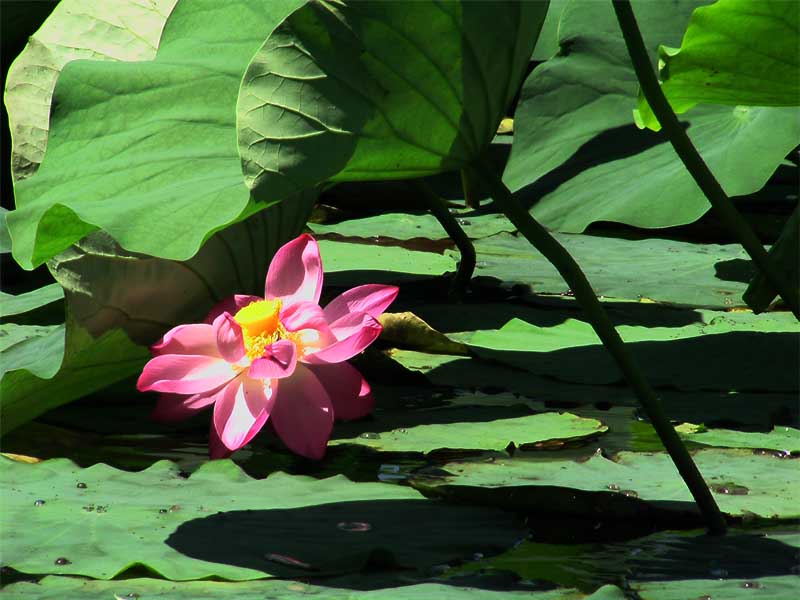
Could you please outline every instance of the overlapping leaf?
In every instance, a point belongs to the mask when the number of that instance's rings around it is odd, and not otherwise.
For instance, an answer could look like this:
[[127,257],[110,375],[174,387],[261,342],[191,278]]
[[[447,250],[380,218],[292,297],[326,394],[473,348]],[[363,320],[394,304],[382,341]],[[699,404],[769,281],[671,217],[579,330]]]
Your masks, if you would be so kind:
[[[800,4],[783,0],[761,0],[755,3],[748,0],[722,0],[710,6],[698,8],[693,14],[680,49],[660,47],[662,90],[676,113],[682,113],[699,103],[760,106],[800,106],[800,55],[797,50],[800,45]],[[638,117],[645,126],[658,131],[660,125],[643,97],[639,103]]]
[[87,0],[61,0],[43,25],[29,40],[25,49],[10,67],[6,80],[4,97],[14,144],[11,153],[12,171],[16,180],[33,175],[44,157],[48,135],[52,94],[61,70],[67,63],[81,59],[117,61],[137,61],[150,60],[155,57],[164,25],[177,0],[123,0],[112,4]]
[[[503,177],[507,185],[530,202],[538,200],[531,213],[549,228],[567,232],[580,232],[595,221],[612,221],[651,229],[693,222],[707,211],[710,205],[663,136],[636,129],[631,114],[636,105],[638,84],[610,3],[573,1],[563,10],[559,26],[560,53],[536,69],[525,82],[515,116],[514,146]],[[705,107],[687,113],[688,134],[727,193],[732,196],[750,194],[760,189],[800,138],[800,121],[794,108]],[[632,4],[647,46],[654,57],[659,44],[678,45],[694,8],[707,3],[703,0],[692,0],[669,3],[641,1]]]
[[523,74],[547,11],[547,2],[416,2],[411,12],[403,3],[374,1],[343,3],[313,1],[294,12],[270,36],[254,57],[242,82],[238,107],[239,144],[248,185],[263,199],[282,198],[309,185],[330,181],[417,177],[458,168],[475,159],[491,140]]
[[17,210],[8,215],[16,260],[27,269],[39,265],[95,229],[103,229],[128,251],[184,260],[192,256],[210,233],[243,216],[251,195],[243,181],[235,137],[235,105],[239,81],[251,57],[267,35],[302,0],[218,2],[199,0],[180,3],[170,15],[155,60],[146,62],[75,61],[67,64],[60,76],[54,93],[47,156],[35,176],[17,183],[15,190]]

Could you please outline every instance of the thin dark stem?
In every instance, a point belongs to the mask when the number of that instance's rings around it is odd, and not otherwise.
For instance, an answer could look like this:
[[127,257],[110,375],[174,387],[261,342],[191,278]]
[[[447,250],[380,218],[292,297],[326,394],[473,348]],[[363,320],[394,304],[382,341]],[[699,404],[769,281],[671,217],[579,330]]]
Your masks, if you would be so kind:
[[757,267],[765,276],[795,316],[800,320],[800,291],[792,289],[788,282],[770,259],[762,244],[745,220],[735,208],[681,126],[674,112],[665,97],[653,70],[629,0],[611,0],[640,85],[646,99],[679,157],[702,191],[723,223],[737,238]]
[[460,173],[461,175],[461,179],[462,189],[464,194],[465,204],[466,208],[477,209],[480,207],[480,198],[478,194],[477,185],[474,179],[471,175],[468,169],[462,169]]
[[634,357],[627,349],[605,310],[596,296],[585,275],[572,257],[547,230],[538,223],[516,200],[497,175],[485,163],[476,162],[473,166],[477,175],[486,187],[491,190],[491,196],[522,235],[554,265],[571,289],[599,338],[612,356],[641,403],[661,440],[693,496],[706,522],[709,533],[722,535],[726,530],[726,523],[709,489],[688,452],[669,421],[659,400],[640,369]]
[[425,198],[432,213],[442,226],[448,235],[455,243],[459,250],[461,259],[458,265],[456,274],[452,282],[451,291],[457,297],[463,297],[473,274],[476,264],[476,253],[472,243],[449,210],[445,201],[436,194],[422,181],[416,179],[413,183]]

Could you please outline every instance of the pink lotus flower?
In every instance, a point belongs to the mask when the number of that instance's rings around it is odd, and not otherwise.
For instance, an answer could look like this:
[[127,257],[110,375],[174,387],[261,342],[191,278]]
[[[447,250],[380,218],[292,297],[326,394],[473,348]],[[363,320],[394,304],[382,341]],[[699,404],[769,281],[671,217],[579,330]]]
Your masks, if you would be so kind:
[[319,304],[323,273],[318,243],[307,233],[279,248],[268,269],[264,298],[238,294],[219,303],[209,314],[205,323],[181,325],[170,330],[152,349],[154,356],[145,366],[136,386],[141,391],[162,391],[153,417],[169,421],[183,419],[213,404],[213,419],[210,436],[210,457],[224,457],[248,443],[269,419],[282,441],[295,453],[314,459],[323,458],[335,418],[347,420],[359,418],[372,411],[373,401],[369,385],[357,370],[345,361],[362,351],[379,336],[382,328],[376,319],[398,295],[397,287],[372,284],[353,288],[334,299],[323,310]]

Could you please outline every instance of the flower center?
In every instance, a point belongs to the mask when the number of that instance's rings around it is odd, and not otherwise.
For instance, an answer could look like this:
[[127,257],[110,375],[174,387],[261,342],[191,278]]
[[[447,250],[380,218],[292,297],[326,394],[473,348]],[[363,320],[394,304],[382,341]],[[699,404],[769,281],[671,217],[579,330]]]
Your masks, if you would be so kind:
[[242,329],[247,358],[252,361],[264,355],[266,347],[281,339],[290,337],[279,320],[281,305],[280,299],[253,302],[239,310],[234,316],[234,320],[240,325]]

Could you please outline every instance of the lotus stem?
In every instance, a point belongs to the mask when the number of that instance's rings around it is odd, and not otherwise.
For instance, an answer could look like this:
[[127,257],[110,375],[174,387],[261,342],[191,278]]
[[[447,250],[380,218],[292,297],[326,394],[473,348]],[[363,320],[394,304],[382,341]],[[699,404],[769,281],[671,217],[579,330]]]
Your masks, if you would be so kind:
[[454,242],[459,250],[461,259],[458,264],[457,271],[451,283],[451,293],[458,298],[462,298],[472,277],[476,264],[476,253],[472,243],[448,208],[445,201],[431,190],[421,179],[413,182],[426,200],[430,210],[448,235]]
[[480,197],[478,194],[476,181],[472,177],[468,169],[463,169],[460,171],[462,188],[466,207],[472,209],[478,209],[480,206]]
[[747,222],[736,209],[692,143],[664,95],[651,64],[629,0],[611,0],[642,91],[653,112],[682,162],[704,194],[726,228],[734,234],[757,267],[777,292],[796,318],[800,319],[798,290],[792,290],[788,281],[784,278]]
[[694,498],[711,534],[720,535],[725,533],[728,526],[700,472],[667,417],[659,399],[655,394],[633,356],[624,343],[579,265],[559,242],[521,206],[498,176],[486,163],[478,161],[473,166],[475,174],[491,192],[491,196],[519,232],[543,255],[554,265],[571,289],[597,335],[612,356],[639,400],[662,442]]

